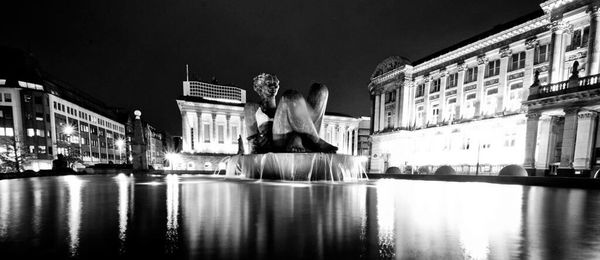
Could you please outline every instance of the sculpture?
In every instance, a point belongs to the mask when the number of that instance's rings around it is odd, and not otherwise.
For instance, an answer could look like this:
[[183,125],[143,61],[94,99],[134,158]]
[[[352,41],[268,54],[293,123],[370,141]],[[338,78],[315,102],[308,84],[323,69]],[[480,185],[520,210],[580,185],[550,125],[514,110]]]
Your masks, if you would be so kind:
[[306,101],[300,93],[294,90],[288,90],[282,96],[278,105],[275,98],[279,89],[279,81],[275,75],[263,73],[254,78],[253,87],[260,98],[260,104],[252,103],[247,103],[244,109],[250,152],[254,154],[273,152],[312,152],[335,153],[338,148],[321,139],[318,134],[321,127],[328,97],[328,90],[326,86],[318,83],[312,84]]

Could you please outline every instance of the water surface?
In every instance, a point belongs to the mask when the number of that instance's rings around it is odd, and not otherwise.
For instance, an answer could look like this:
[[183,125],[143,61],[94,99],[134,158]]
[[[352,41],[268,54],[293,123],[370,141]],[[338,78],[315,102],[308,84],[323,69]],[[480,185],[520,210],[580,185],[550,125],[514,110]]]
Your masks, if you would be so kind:
[[290,258],[329,259],[334,258],[359,259],[600,259],[600,192],[592,190],[566,189],[480,183],[463,183],[399,180],[381,180],[352,183],[304,183],[257,181],[206,176],[134,176],[121,174],[110,176],[93,175],[0,180],[0,255],[2,259],[47,258],[132,258],[275,259]]

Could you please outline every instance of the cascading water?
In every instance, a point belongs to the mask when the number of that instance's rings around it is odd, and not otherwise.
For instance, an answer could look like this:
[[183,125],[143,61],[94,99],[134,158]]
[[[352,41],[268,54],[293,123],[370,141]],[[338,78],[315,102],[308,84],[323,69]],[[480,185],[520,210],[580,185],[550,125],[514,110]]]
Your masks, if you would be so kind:
[[242,176],[247,178],[298,181],[324,180],[335,181],[354,181],[368,179],[364,167],[365,158],[356,156],[336,154],[318,153],[267,153],[265,154],[237,155],[228,158],[226,170],[226,175],[231,176]]

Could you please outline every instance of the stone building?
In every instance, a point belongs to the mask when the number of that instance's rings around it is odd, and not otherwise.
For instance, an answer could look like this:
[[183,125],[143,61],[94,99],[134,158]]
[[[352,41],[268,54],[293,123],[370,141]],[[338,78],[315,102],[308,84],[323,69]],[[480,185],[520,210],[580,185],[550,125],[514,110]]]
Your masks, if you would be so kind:
[[595,153],[597,129],[596,122],[599,101],[595,96],[600,66],[600,31],[598,27],[598,1],[572,0],[549,0],[540,4],[540,10],[505,24],[414,62],[402,57],[391,57],[380,63],[372,75],[369,87],[373,104],[372,171],[383,172],[389,166],[419,168],[424,172],[432,172],[441,165],[450,165],[458,172],[465,174],[497,174],[500,168],[509,164],[524,165],[530,174],[589,173],[596,164]]
[[[183,84],[183,95],[178,98],[177,102],[182,118],[182,158],[175,168],[181,170],[205,170],[212,171],[225,166],[222,162],[225,157],[237,154],[239,146],[238,140],[241,136],[243,141],[244,151],[248,153],[247,137],[244,116],[244,106],[246,102],[246,91],[236,87],[185,80]],[[361,127],[368,123],[369,118],[356,118],[338,113],[326,112],[320,134],[321,138],[338,147],[338,153],[345,154],[358,155],[360,151],[364,153],[365,149],[359,147],[359,139],[364,140],[368,134],[364,130],[360,131]]]

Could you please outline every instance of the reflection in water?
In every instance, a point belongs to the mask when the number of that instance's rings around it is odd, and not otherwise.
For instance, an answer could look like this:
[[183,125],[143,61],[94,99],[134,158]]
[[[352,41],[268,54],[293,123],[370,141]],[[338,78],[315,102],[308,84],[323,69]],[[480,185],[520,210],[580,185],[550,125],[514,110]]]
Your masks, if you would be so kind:
[[130,192],[132,181],[129,177],[122,173],[115,177],[118,187],[118,204],[119,226],[119,235],[120,245],[119,252],[124,254],[125,248],[126,238],[128,217],[129,211]]
[[167,242],[166,249],[167,253],[173,253],[177,249],[178,235],[178,226],[179,204],[179,177],[176,175],[167,175],[165,179],[166,179],[167,189],[166,199],[167,215],[167,225],[166,236]]
[[77,255],[77,251],[79,246],[79,233],[81,222],[81,211],[82,207],[81,194],[83,182],[79,177],[70,175],[63,177],[67,185],[68,193],[68,217],[69,239],[69,251],[72,257],[73,256]]
[[[387,180],[370,181],[365,183],[295,183],[208,178],[192,176],[139,176],[135,178],[121,174],[114,178],[96,175],[0,181],[0,256],[10,259],[69,258],[169,258],[286,259],[295,258],[328,259],[332,258],[363,259],[600,259],[600,192],[593,190],[561,189],[476,183],[458,183]],[[155,183],[159,185],[134,185]]]
[[10,207],[9,203],[10,201],[10,193],[9,180],[0,180],[0,241],[5,240],[7,237],[8,231]]

